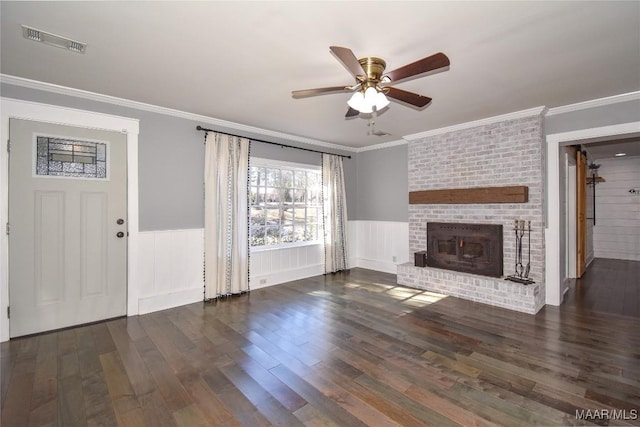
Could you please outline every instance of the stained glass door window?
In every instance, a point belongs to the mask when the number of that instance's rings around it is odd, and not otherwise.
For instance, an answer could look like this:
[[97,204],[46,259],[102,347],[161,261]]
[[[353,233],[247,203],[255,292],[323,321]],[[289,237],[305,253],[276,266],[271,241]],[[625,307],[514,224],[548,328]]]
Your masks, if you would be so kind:
[[56,176],[80,178],[88,178],[107,179],[107,144],[103,142],[84,141],[58,137],[42,136],[37,136],[36,145],[36,175],[47,176]]

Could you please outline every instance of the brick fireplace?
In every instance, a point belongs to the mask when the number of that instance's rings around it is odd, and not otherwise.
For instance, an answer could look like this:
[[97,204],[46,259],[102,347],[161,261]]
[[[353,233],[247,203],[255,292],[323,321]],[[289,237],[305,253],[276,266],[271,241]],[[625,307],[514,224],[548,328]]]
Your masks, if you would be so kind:
[[[417,267],[412,263],[398,265],[398,283],[514,310],[535,314],[544,304],[544,243],[543,178],[544,174],[542,109],[536,109],[503,117],[498,120],[488,120],[425,133],[411,138],[408,147],[409,192],[431,190],[462,189],[496,186],[522,186],[528,189],[527,202],[437,203],[418,203],[409,205],[409,244],[410,260],[418,251],[427,251],[427,260],[437,249],[427,243],[428,223],[484,224],[502,227],[502,271],[496,273],[451,271],[440,265]],[[506,281],[504,277],[513,273],[516,254],[516,246],[513,223],[517,219],[531,221],[531,277],[536,283],[528,285]],[[464,264],[464,254],[457,252],[449,258],[461,256]],[[453,251],[445,245],[440,249]],[[478,258],[471,250],[468,255]]]

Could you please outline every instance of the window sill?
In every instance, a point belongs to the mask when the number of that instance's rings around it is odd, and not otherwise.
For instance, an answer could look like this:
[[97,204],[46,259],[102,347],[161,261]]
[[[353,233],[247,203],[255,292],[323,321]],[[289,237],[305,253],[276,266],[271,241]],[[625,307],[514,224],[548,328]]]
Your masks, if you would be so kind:
[[250,246],[250,253],[257,252],[263,252],[277,250],[281,250],[290,249],[309,246],[319,246],[323,244],[323,242],[319,240],[314,241],[296,242],[292,243],[275,245],[255,246]]

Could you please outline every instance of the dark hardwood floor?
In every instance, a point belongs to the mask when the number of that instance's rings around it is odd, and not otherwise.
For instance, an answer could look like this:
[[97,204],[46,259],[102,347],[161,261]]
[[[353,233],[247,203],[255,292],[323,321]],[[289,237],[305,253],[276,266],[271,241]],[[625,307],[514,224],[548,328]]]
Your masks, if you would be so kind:
[[589,266],[582,278],[576,280],[564,297],[563,308],[572,308],[587,313],[591,311],[629,316],[640,318],[640,261],[631,261],[611,259],[596,258]]
[[640,425],[640,318],[609,314],[572,307],[547,307],[534,316],[397,286],[393,275],[355,268],[349,273],[318,277],[258,290],[242,296],[211,304],[199,303],[147,315],[124,318],[11,341],[1,345],[1,372],[2,426],[74,425],[218,426],[307,425],[368,426],[533,425]]

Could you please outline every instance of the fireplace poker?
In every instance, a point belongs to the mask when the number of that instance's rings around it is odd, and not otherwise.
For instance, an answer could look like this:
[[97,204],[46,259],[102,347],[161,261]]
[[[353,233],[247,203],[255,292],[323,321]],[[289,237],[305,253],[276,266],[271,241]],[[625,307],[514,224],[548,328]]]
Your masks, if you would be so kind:
[[[528,278],[531,266],[531,221],[519,220],[515,220],[514,228],[516,239],[515,268],[515,274],[507,277],[504,279],[525,285],[536,283],[534,281]],[[528,243],[528,261],[526,267],[522,264],[523,258],[523,247],[522,241],[524,237],[525,231],[527,231]]]
[[529,277],[530,270],[531,256],[531,222],[529,219],[528,224],[528,262],[525,269],[524,275],[525,279]]
[[520,220],[517,220],[517,218],[515,224],[513,228],[516,233],[516,252],[514,269],[516,273],[517,276],[518,272],[518,227],[520,224]]
[[523,276],[524,268],[522,262],[522,240],[524,233],[524,221],[519,221],[516,230],[516,241],[517,245],[516,260],[516,273],[521,279]]

